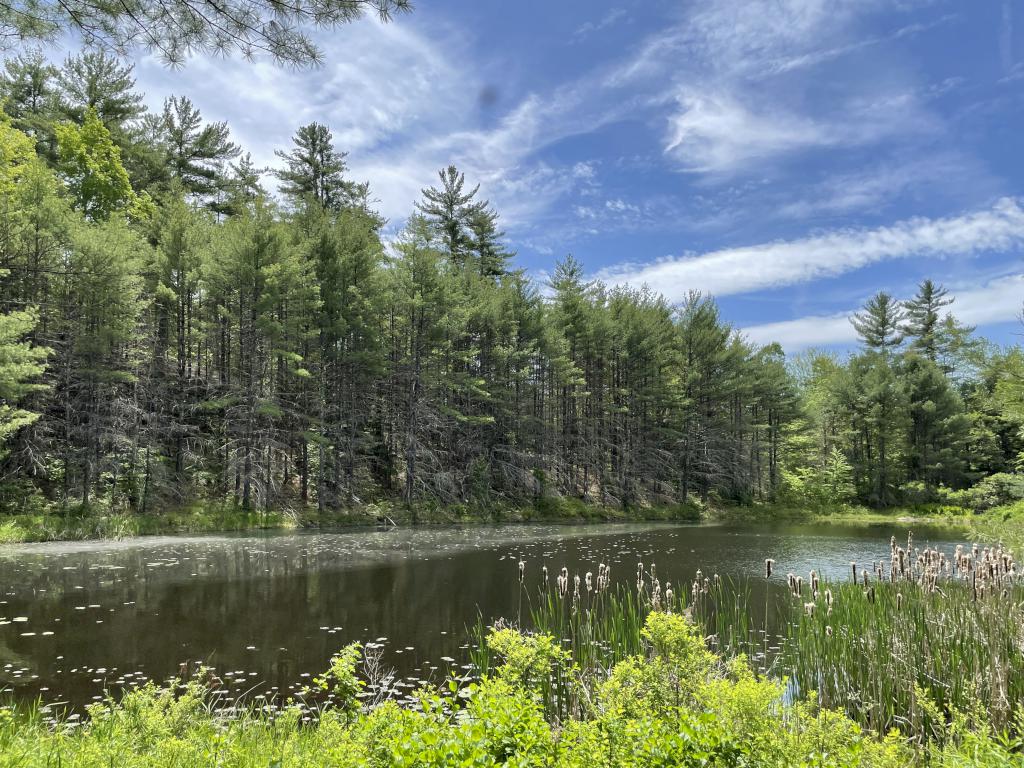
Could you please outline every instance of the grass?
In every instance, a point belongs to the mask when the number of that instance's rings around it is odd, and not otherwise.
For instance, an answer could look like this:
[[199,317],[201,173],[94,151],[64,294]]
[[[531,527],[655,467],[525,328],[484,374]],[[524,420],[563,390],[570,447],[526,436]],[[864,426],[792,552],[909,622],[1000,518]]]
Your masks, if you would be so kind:
[[787,664],[800,691],[814,691],[824,705],[843,708],[851,717],[879,732],[895,727],[920,739],[934,739],[957,715],[983,720],[994,729],[1022,735],[1017,717],[1024,712],[1024,588],[1010,554],[998,548],[949,553],[928,549],[920,552],[894,545],[891,562],[880,566],[861,583],[821,584],[822,593],[796,596],[796,601],[807,599],[808,610],[796,610],[787,640]]
[[[644,651],[640,630],[650,614],[660,610],[690,616],[702,629],[709,648],[725,658],[745,658],[765,677],[785,677],[792,700],[811,698],[822,706],[839,710],[863,727],[879,734],[894,730],[923,746],[949,738],[950,728],[990,730],[1014,739],[1024,738],[1024,579],[1009,550],[998,546],[946,552],[915,547],[910,537],[905,548],[893,541],[888,561],[851,567],[851,580],[831,584],[810,573],[806,579],[792,575],[771,574],[762,603],[754,604],[751,581],[734,581],[700,573],[685,587],[661,582],[653,567],[638,564],[635,585],[605,583],[602,564],[585,576],[542,573],[540,583],[522,574],[522,605],[516,626],[556,638],[573,663],[571,674],[559,669],[543,687],[544,710],[561,719],[577,715],[585,701],[593,697],[616,665]],[[489,630],[481,625],[476,628],[475,665],[485,675],[494,665],[494,655],[483,640]]]

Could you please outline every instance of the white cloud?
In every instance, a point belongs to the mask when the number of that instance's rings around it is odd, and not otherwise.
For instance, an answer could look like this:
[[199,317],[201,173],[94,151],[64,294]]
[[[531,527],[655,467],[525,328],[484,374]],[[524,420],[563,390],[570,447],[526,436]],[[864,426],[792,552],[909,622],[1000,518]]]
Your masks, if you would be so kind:
[[[857,335],[849,319],[856,310],[820,316],[809,316],[792,320],[756,325],[741,330],[755,344],[780,343],[789,352],[819,346],[846,345],[856,342]],[[981,326],[1014,321],[1019,318],[1024,300],[1024,274],[1016,274],[998,278],[981,285],[955,291],[955,302],[951,309],[954,315],[964,324]]]
[[169,71],[151,56],[138,61],[136,75],[151,107],[157,111],[170,93],[185,93],[196,103],[207,120],[228,121],[234,139],[262,166],[277,166],[274,149],[288,149],[295,129],[314,120],[329,125],[339,148],[349,153],[350,176],[371,182],[371,191],[383,216],[398,224],[410,214],[423,186],[437,184],[437,170],[453,162],[497,205],[508,228],[523,225],[572,189],[594,185],[594,166],[583,162],[562,170],[535,159],[535,153],[552,142],[600,126],[603,120],[573,83],[544,95],[526,94],[495,119],[479,96],[487,89],[484,67],[466,66],[468,55],[459,31],[447,27],[425,28],[407,19],[387,24],[368,19],[321,34],[317,39],[326,53],[326,66],[316,70],[291,71],[263,61],[251,62],[202,56],[190,60],[182,71]]
[[[916,34],[948,21],[950,17],[899,28],[886,35],[866,35],[863,21],[878,9],[892,6],[871,0],[720,0],[698,4],[681,22],[646,40],[631,57],[617,66],[604,78],[608,87],[644,88],[657,81],[664,84],[660,92],[649,93],[648,104],[660,108],[666,125],[662,150],[685,171],[710,177],[757,171],[779,160],[811,150],[868,146],[893,136],[937,134],[940,122],[926,107],[928,93],[915,84],[915,74],[902,67],[873,68],[865,50]],[[842,57],[861,55],[862,65],[828,73],[829,89],[820,88],[822,81],[807,72]]]
[[665,151],[679,160],[683,170],[700,173],[729,172],[748,165],[752,160],[789,153],[795,150],[838,143],[844,137],[830,127],[799,116],[776,112],[755,113],[727,93],[705,94],[686,89],[676,98],[681,111],[670,118]]
[[626,264],[602,269],[597,276],[608,284],[650,285],[671,300],[680,300],[692,289],[718,295],[738,294],[836,276],[884,260],[913,257],[941,258],[947,255],[969,255],[1014,247],[1024,242],[1024,210],[1017,199],[1003,198],[990,208],[949,218],[931,219],[921,217],[874,229],[842,229],[800,239],[721,250],[699,255],[669,258],[646,264]]

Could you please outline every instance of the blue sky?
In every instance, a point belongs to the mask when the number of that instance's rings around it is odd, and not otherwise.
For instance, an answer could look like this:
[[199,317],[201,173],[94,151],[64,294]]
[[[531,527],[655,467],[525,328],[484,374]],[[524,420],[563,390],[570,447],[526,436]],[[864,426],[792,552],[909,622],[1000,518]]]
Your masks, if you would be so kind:
[[262,62],[198,58],[176,71],[140,55],[135,74],[152,107],[172,92],[190,95],[207,118],[228,121],[236,140],[266,165],[300,124],[316,120],[329,124],[357,179],[368,179],[392,228],[400,226],[422,187],[435,182],[437,169],[454,161],[498,208],[519,263],[540,278],[568,252],[608,283],[648,284],[675,301],[696,289],[716,295],[726,318],[758,342],[780,339],[791,352],[807,346],[847,346],[853,335],[845,316],[879,288],[905,298],[925,276],[943,283],[957,296],[956,313],[998,342],[1016,341],[1024,292],[1024,166],[1024,4],[1015,0],[973,2],[841,0],[597,0],[593,2],[420,0],[413,13],[385,26],[371,19],[317,36],[327,56],[324,68],[297,72]]

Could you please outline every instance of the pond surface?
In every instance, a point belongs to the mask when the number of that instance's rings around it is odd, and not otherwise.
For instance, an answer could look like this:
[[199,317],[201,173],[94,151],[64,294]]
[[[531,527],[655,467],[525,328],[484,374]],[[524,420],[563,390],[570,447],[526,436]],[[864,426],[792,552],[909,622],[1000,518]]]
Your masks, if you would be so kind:
[[[659,577],[686,586],[697,571],[763,580],[764,557],[776,559],[774,580],[784,582],[788,570],[806,576],[812,568],[832,579],[847,577],[850,560],[865,564],[888,557],[890,535],[906,539],[906,526],[793,525],[743,528],[661,524],[610,524],[585,526],[516,525],[362,531],[146,538],[122,542],[56,543],[0,547],[0,688],[22,701],[65,702],[75,708],[144,680],[162,681],[199,662],[214,668],[231,696],[278,698],[298,691],[325,668],[332,653],[354,639],[380,645],[383,663],[411,688],[420,680],[440,681],[465,669],[467,630],[479,619],[516,618],[524,606],[518,578],[519,559],[526,562],[526,582],[535,588],[545,563],[553,576],[565,565],[573,574],[597,570],[598,563],[611,564],[613,581],[632,582],[638,561],[656,562]],[[950,534],[914,526],[915,544],[950,540]]]

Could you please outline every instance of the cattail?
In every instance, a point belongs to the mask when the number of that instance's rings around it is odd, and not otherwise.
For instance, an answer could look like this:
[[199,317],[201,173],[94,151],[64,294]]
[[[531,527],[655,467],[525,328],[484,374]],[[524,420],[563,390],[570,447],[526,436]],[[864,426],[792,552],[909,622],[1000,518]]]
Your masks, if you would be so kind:
[[542,565],[542,573],[543,585],[546,590],[549,578],[548,569],[546,565]]
[[827,615],[831,614],[833,602],[833,595],[831,589],[826,589],[824,595],[826,605],[826,609]]
[[896,598],[897,611],[901,610],[903,599],[902,593],[897,593]]
[[804,603],[804,609],[808,617],[813,617],[816,606],[812,600],[811,602]]
[[666,581],[665,586],[665,590],[666,610],[671,613],[672,609],[674,600],[674,593],[671,587],[671,582]]
[[817,592],[819,582],[817,572],[813,570],[810,573],[810,583],[812,592]]
[[765,566],[765,578],[770,579],[772,575],[773,567],[775,561],[767,557],[764,562]]
[[825,633],[827,637],[832,637],[833,631],[831,626],[830,625],[826,625],[825,629]]
[[592,592],[593,588],[592,579],[592,573],[588,571],[585,575],[585,583],[588,594]]
[[855,562],[851,562],[850,565],[852,574],[852,578],[855,585],[857,582],[857,567]]
[[523,583],[525,576],[525,571],[526,565],[524,561],[520,560],[518,564],[519,574],[519,579],[520,583]]

